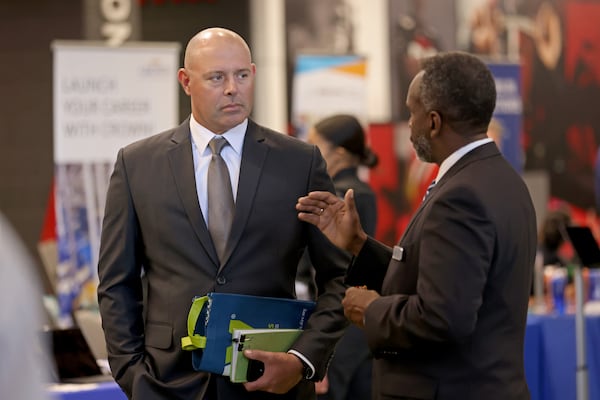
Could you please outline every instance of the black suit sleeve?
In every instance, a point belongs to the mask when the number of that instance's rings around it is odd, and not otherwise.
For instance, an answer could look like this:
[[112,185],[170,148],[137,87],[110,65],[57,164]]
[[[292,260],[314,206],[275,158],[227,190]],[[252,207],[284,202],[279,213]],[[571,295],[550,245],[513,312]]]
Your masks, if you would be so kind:
[[346,275],[346,284],[350,286],[365,286],[369,289],[381,293],[381,288],[392,254],[392,249],[369,236],[360,252],[353,261]]

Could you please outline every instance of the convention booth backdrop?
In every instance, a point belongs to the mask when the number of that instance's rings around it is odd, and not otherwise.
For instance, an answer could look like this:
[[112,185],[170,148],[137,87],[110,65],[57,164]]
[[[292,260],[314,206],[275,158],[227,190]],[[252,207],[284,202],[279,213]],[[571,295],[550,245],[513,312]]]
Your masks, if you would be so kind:
[[[363,177],[371,183],[377,193],[379,218],[376,237],[392,245],[400,236],[428,184],[437,172],[436,166],[416,160],[410,142],[404,98],[407,85],[418,69],[419,60],[438,51],[460,49],[478,54],[488,62],[496,78],[499,96],[497,109],[489,131],[510,163],[528,179],[529,173],[542,171],[547,183],[547,193],[534,193],[540,222],[547,209],[566,208],[576,223],[590,225],[597,234],[596,198],[594,192],[596,152],[600,127],[600,114],[593,112],[593,107],[600,99],[600,63],[596,43],[600,43],[600,28],[593,22],[600,14],[600,1],[557,0],[551,1],[492,2],[479,0],[456,0],[445,2],[441,8],[426,0],[401,1],[389,0],[389,56],[391,75],[390,121],[370,122],[364,106],[368,101],[364,77],[369,67],[369,59],[356,53],[354,1],[336,0],[319,2],[301,12],[299,0],[286,0],[286,14],[289,73],[290,133],[301,138],[311,122],[327,113],[344,112],[356,114],[367,127],[370,142],[381,163]],[[58,240],[59,269],[50,271],[51,287],[71,293],[60,302],[64,314],[74,305],[87,304],[78,294],[82,288],[91,287],[87,299],[94,299],[95,264],[103,202],[102,197],[117,147],[135,139],[130,129],[103,157],[102,163],[96,167],[57,168],[54,177],[54,209],[48,207],[48,224],[56,224],[56,228],[46,226],[44,239]],[[188,2],[146,1],[132,7],[129,17],[130,35],[118,36],[123,41],[173,41],[183,47],[188,37],[202,27],[214,25],[229,26],[249,38],[247,2],[232,20],[225,10],[229,2]],[[85,201],[84,190],[65,189],[61,182],[74,181],[84,175],[93,178],[99,194],[93,200],[95,218],[80,212],[80,223],[72,223],[77,213],[65,214],[65,202]],[[104,9],[93,9],[94,2],[85,1],[83,5],[86,12],[85,35],[90,39],[116,40],[114,33],[106,36],[106,24],[114,23]],[[54,106],[85,120],[85,103],[56,103],[61,90],[69,87],[54,82]],[[163,124],[148,124],[139,134],[149,135],[189,114],[188,101],[179,101],[180,107]],[[56,165],[68,165],[68,161],[61,160],[61,141],[56,128],[62,114],[57,112],[54,116],[54,152]],[[66,258],[87,267],[83,270],[64,264]],[[171,88],[180,99],[185,96],[176,86],[174,73]],[[177,20],[176,28],[164,21]],[[73,154],[85,154],[73,147]],[[85,144],[83,148],[102,148]],[[96,23],[90,15],[100,16]],[[48,232],[59,232],[53,237]]]

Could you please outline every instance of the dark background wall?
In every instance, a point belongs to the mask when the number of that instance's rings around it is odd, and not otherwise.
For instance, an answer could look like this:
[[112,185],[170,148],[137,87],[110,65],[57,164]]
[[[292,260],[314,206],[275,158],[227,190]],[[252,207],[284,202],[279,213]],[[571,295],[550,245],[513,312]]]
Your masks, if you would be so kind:
[[[0,0],[0,103],[0,209],[13,225],[33,255],[37,256],[37,246],[52,185],[53,173],[53,152],[52,61],[51,42],[56,39],[77,40],[84,38],[83,14],[84,0],[63,0],[59,1],[33,0],[22,1]],[[146,0],[141,7],[142,40],[147,41],[173,41],[182,43],[182,54],[189,38],[202,29],[212,26],[221,26],[235,30],[249,41],[249,4],[247,0],[163,1]],[[190,112],[189,100],[180,90],[180,119],[184,119]]]

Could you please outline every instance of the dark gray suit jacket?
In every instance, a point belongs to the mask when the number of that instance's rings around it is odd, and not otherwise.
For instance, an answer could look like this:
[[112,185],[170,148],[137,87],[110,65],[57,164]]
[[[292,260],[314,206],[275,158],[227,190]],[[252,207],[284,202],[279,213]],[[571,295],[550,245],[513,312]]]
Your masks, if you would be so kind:
[[[193,297],[213,291],[290,298],[294,298],[294,283],[298,261],[306,245],[315,263],[321,295],[306,330],[293,347],[315,364],[318,378],[323,376],[332,350],[346,323],[340,303],[344,290],[342,279],[349,261],[349,257],[332,246],[316,228],[298,220],[295,205],[298,198],[313,190],[334,190],[323,160],[316,147],[249,122],[244,142],[237,195],[236,210],[225,262],[220,265],[199,206],[195,183],[189,119],[178,127],[127,146],[119,152],[108,191],[100,251],[98,295],[112,373],[128,396],[138,399],[201,399],[208,384],[209,374],[193,371],[190,352],[181,351],[180,338],[186,335],[186,318]],[[315,395],[313,385],[304,381],[286,396],[269,396],[265,393],[248,394],[242,386],[229,383],[227,378],[215,377],[220,399],[304,399]],[[142,291],[142,269],[146,291]]]
[[501,155],[493,142],[475,149],[464,156],[445,174],[416,213],[400,241],[395,258],[390,248],[369,239],[349,271],[349,281],[354,284],[362,282],[386,296],[374,301],[366,310],[366,330],[369,346],[377,358],[374,364],[374,398],[522,400],[530,398],[524,375],[523,348],[529,291],[536,246],[536,226],[534,209],[527,189],[522,180]]

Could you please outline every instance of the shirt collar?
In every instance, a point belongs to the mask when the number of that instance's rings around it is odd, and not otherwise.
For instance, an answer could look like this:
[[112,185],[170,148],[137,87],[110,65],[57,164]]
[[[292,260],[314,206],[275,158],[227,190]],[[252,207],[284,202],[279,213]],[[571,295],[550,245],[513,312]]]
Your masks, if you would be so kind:
[[445,173],[465,155],[474,149],[488,143],[494,141],[490,138],[483,138],[470,143],[460,148],[453,153],[444,160],[440,166],[438,173],[435,180],[436,182],[440,181]]
[[[190,117],[190,129],[193,141],[201,154],[207,149],[209,141],[216,135],[208,129],[196,121],[192,114]],[[239,157],[240,154],[241,156],[244,139],[248,124],[248,117],[243,122],[220,135],[226,139],[231,147]]]

